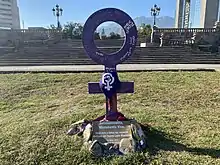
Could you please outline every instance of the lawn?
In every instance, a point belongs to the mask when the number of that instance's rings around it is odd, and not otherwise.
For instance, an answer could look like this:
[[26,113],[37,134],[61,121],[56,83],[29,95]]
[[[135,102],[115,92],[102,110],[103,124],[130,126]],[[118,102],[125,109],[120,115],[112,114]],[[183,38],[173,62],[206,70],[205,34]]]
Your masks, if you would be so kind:
[[146,132],[148,137],[149,149],[142,153],[133,154],[121,157],[95,158],[82,148],[82,141],[79,137],[69,136],[65,134],[71,123],[84,118],[88,119],[92,119],[104,114],[104,95],[89,95],[87,91],[87,83],[91,81],[99,81],[101,73],[56,74],[4,74],[0,75],[0,164],[3,165],[31,165],[46,164],[44,165],[65,164],[73,165],[96,164],[169,164],[220,164],[220,72],[144,72],[142,73],[120,73],[119,75],[121,80],[135,81],[135,94],[123,94],[119,95],[119,110],[129,117],[134,118],[146,126]]

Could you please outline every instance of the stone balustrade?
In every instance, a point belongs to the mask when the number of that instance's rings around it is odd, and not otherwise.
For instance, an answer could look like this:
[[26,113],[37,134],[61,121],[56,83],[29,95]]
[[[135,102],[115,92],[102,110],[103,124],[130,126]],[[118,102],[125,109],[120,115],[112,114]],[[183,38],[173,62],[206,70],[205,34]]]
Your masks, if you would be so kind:
[[[177,28],[155,28],[154,31],[154,41],[157,43],[161,43],[162,40],[164,43],[163,45],[177,45],[194,44],[203,41],[210,44],[217,43],[217,42],[219,39],[220,33],[219,28]],[[161,37],[162,35],[162,39],[161,41]]]
[[[202,39],[210,43],[212,43],[216,41],[214,40],[219,40],[219,28],[187,28],[189,29],[183,28],[155,28],[154,31],[154,42],[160,44],[161,40],[161,34],[164,45],[166,45],[184,44],[186,40],[189,44],[192,39],[194,44]],[[34,41],[42,41],[42,43],[48,43],[54,44],[61,41],[62,39],[62,32],[58,30],[44,29],[15,29],[17,30],[0,29],[0,46],[12,45],[14,44],[23,45],[20,43],[26,43],[30,41],[30,42],[34,43]],[[112,41],[108,41],[108,46],[112,45],[114,46],[118,46]],[[143,39],[139,39],[139,41],[146,40],[148,39],[145,38],[141,38]],[[62,40],[67,43],[69,42],[69,41],[65,39]],[[139,42],[136,44],[139,45]]]
[[154,32],[157,33],[186,33],[190,32],[191,33],[196,33],[194,32],[199,33],[214,33],[218,31],[216,28],[157,28],[159,29],[154,29]]

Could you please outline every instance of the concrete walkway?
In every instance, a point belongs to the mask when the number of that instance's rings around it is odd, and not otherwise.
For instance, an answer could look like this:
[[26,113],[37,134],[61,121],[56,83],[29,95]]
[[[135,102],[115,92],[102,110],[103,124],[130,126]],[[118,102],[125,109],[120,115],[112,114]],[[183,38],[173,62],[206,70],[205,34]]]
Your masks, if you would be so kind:
[[[117,70],[122,72],[131,71],[129,72],[136,71],[204,71],[220,71],[220,65],[218,64],[120,64],[122,65],[118,65]],[[78,72],[103,72],[104,68],[103,66],[99,65],[72,65],[74,66],[68,65],[65,65],[61,66],[10,66],[0,67],[0,73],[15,73],[36,72],[42,72],[57,73]]]

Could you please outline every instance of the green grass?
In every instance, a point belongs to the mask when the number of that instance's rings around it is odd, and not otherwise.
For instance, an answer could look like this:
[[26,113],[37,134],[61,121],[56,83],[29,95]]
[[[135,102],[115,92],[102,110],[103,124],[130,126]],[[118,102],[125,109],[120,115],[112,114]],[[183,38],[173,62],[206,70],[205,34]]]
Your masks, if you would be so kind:
[[120,157],[98,158],[94,158],[86,151],[82,149],[82,139],[75,137],[69,137],[64,133],[69,129],[70,124],[83,118],[92,119],[104,114],[104,95],[89,95],[87,92],[87,83],[91,81],[99,81],[101,73],[63,74],[20,74],[0,75],[0,164],[3,165],[25,164],[29,165],[40,164],[50,165],[59,164],[72,164],[76,165],[91,164],[167,164],[220,164],[220,72],[151,72],[149,73],[120,73],[119,75],[121,80],[135,81],[135,94],[125,94],[119,96],[119,110],[127,116],[131,118],[135,118],[143,124],[147,124],[150,126],[146,130],[148,138],[149,149],[143,153],[138,153]]

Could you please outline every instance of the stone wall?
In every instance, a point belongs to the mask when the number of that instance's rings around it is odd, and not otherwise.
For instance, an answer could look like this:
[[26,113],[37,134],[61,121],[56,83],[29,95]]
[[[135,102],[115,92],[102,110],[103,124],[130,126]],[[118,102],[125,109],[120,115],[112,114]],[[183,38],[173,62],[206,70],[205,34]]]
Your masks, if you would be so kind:
[[60,41],[62,37],[62,35],[59,31],[53,30],[0,30],[0,38],[1,38],[0,42],[0,46],[14,46],[18,48],[24,46],[22,45],[27,45],[31,43],[32,45],[35,43],[40,44],[38,43],[47,44],[52,44],[56,43]]
[[164,45],[175,44],[175,41],[178,45],[177,41],[184,43],[193,39],[193,38],[195,39],[195,43],[197,43],[202,40],[203,40],[207,43],[211,44],[219,40],[220,32],[218,28],[205,28],[207,29],[201,28],[190,28],[186,29],[182,28],[174,29],[176,28],[162,28],[160,29],[154,29],[154,41],[156,42],[160,42],[160,38],[162,33],[163,35],[163,39]]
[[15,30],[1,29],[0,32],[0,46],[9,44],[7,43],[12,43],[17,41],[22,42],[31,41],[36,40],[34,41],[41,40],[47,40],[51,38],[53,39],[59,37],[57,38],[61,38],[61,33],[59,31],[51,30],[19,30]]

